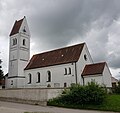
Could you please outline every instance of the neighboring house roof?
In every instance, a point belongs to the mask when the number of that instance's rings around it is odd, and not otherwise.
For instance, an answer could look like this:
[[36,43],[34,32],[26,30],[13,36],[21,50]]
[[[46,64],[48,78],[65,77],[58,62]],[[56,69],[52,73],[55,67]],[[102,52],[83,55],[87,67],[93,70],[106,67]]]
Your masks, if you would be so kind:
[[11,36],[18,33],[22,23],[24,18],[23,19],[16,21],[18,20],[16,20],[12,29],[10,35]]
[[0,81],[0,85],[5,85],[5,79],[1,80]]
[[82,73],[82,77],[83,76],[91,75],[102,74],[105,66],[106,62],[100,62],[102,63],[98,63],[86,65]]
[[111,77],[112,84],[113,83],[118,83],[119,81],[119,80],[113,77]]
[[34,55],[33,56],[28,64],[25,69],[26,70],[31,69],[44,67],[56,65],[69,63],[73,62],[77,62],[80,56],[83,49],[85,43],[81,43],[83,44],[80,44],[68,47],[62,48],[55,50],[42,53]]

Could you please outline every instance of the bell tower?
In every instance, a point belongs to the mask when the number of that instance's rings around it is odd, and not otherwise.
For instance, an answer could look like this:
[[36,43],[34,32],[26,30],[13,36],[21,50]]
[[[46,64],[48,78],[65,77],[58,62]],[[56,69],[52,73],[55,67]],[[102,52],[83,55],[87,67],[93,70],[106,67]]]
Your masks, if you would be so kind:
[[30,34],[26,18],[25,16],[23,19],[17,21],[17,19],[15,22],[10,34],[9,49],[9,67],[8,78],[7,87],[10,88],[20,88],[24,87],[24,80],[25,78],[24,73],[24,69],[28,62],[30,57]]

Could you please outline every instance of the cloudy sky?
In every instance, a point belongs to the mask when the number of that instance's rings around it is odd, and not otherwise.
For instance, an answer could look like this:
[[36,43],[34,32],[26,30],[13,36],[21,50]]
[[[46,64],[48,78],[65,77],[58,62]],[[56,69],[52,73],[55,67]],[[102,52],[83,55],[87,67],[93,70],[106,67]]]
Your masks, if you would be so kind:
[[94,62],[105,61],[107,62],[114,77],[120,78],[120,22],[120,0],[0,0],[0,52],[0,57],[3,61],[2,65],[5,74],[8,70],[8,66],[9,40],[9,35],[15,20],[18,20],[26,16],[31,34],[31,55],[48,50],[49,50],[70,45],[77,44],[82,42],[86,42]]

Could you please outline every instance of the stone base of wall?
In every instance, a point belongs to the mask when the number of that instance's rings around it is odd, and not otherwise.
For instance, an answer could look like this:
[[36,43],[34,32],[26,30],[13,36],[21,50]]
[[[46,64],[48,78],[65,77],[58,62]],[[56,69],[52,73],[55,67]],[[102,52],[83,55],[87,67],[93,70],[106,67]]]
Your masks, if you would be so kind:
[[10,98],[0,97],[0,101],[11,102],[17,103],[28,104],[35,105],[46,106],[47,105],[47,101],[42,101],[30,100],[26,100],[15,98]]
[[51,99],[55,97],[59,96],[59,93],[60,95],[63,89],[61,88],[58,89],[54,88],[43,88],[39,89],[41,88],[37,89],[29,88],[25,89],[25,88],[23,89],[4,89],[0,90],[0,101],[5,101],[12,102],[21,103],[28,104],[37,105],[46,106],[47,104],[47,100]]

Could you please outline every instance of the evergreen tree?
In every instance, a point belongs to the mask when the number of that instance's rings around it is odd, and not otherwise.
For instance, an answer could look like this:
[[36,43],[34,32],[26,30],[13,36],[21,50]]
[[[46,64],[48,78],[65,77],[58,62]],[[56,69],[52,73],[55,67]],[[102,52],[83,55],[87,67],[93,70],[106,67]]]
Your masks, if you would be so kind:
[[0,80],[4,79],[3,78],[4,73],[3,75],[2,65],[1,67],[2,60],[0,58]]

